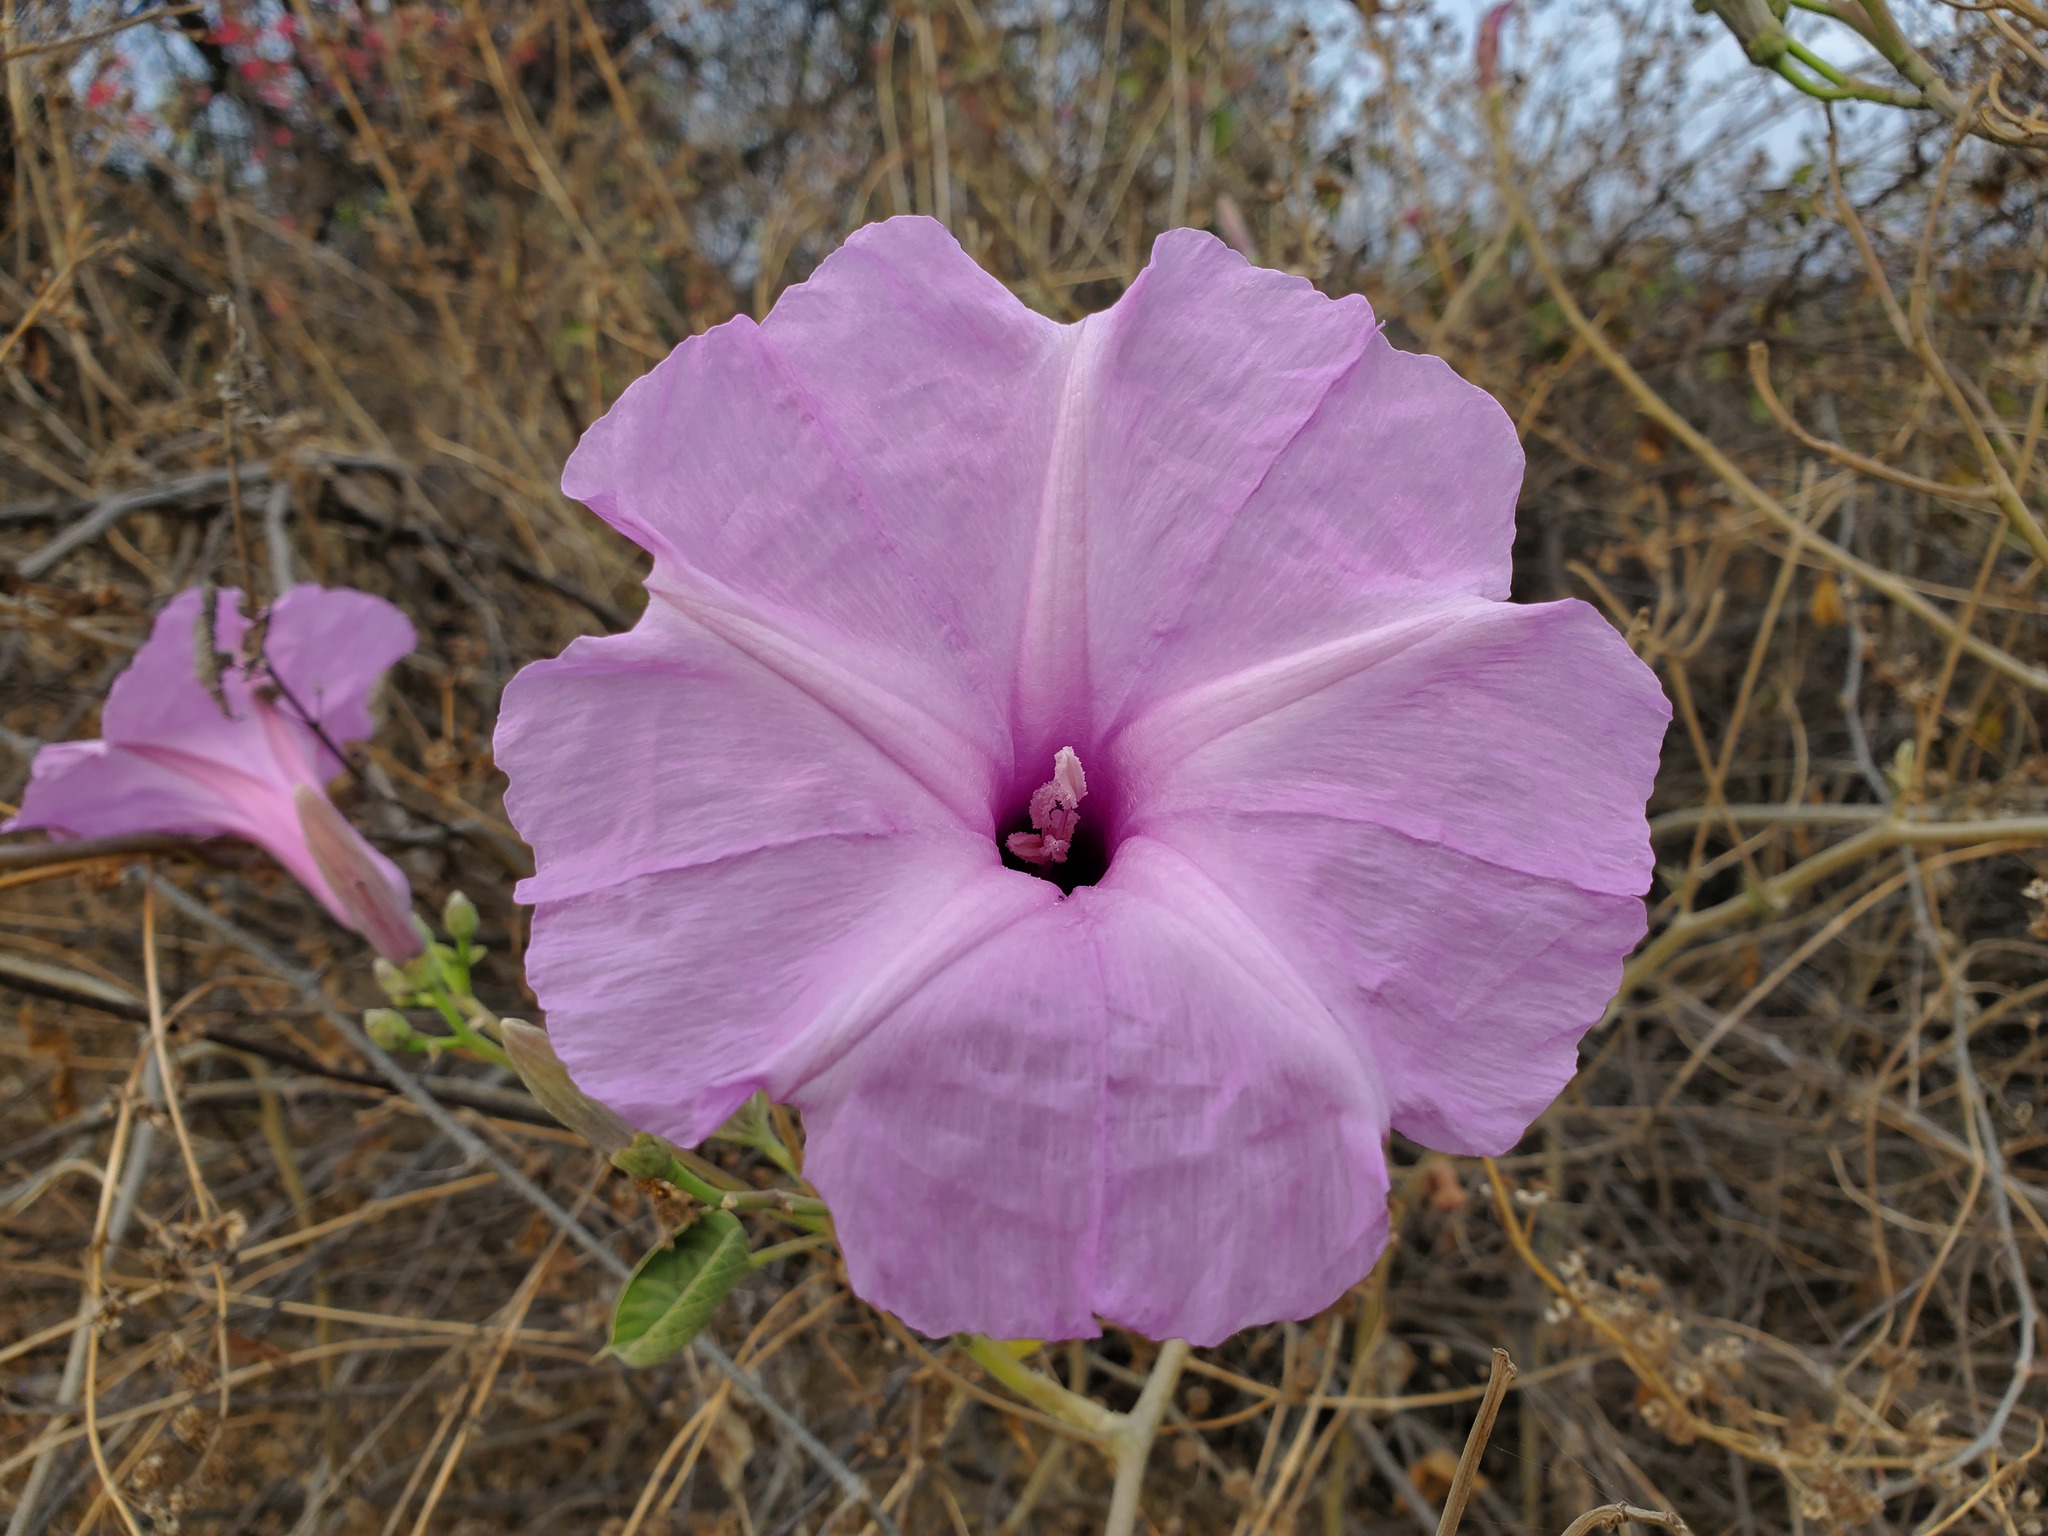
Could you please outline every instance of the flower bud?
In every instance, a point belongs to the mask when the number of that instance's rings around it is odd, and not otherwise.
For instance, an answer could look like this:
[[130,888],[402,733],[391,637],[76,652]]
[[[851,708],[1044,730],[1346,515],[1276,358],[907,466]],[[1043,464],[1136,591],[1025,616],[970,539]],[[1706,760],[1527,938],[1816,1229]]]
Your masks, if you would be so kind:
[[373,963],[373,975],[379,987],[393,1002],[400,1003],[408,1001],[415,995],[417,988],[404,969],[379,956]]
[[[636,1140],[633,1129],[616,1114],[580,1093],[554,1051],[545,1031],[520,1019],[506,1018],[499,1021],[499,1033],[511,1063],[534,1098],[560,1122],[607,1156],[619,1154]],[[661,1167],[666,1168],[668,1153],[663,1150]]]
[[414,929],[409,905],[378,866],[364,840],[319,789],[301,783],[294,791],[294,804],[310,856],[349,925],[362,935],[387,961],[404,962],[420,952],[422,942]]
[[363,1020],[365,1030],[373,1042],[388,1052],[406,1048],[415,1037],[415,1032],[403,1015],[391,1008],[373,1008],[365,1012]]
[[1500,84],[1499,59],[1503,27],[1513,11],[1516,0],[1503,0],[1484,13],[1475,38],[1475,53],[1476,71],[1481,90],[1489,93],[1498,89]]
[[480,921],[477,908],[466,894],[458,890],[449,896],[443,910],[443,926],[446,933],[460,944],[466,944],[476,936]]

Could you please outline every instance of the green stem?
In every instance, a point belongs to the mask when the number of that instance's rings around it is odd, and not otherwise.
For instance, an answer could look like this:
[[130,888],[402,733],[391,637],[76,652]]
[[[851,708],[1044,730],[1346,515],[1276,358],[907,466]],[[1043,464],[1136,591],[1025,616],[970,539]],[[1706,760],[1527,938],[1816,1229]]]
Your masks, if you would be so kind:
[[1107,1440],[1121,1428],[1123,1417],[1064,1387],[1047,1376],[1024,1365],[1005,1345],[978,1333],[964,1336],[965,1347],[972,1358],[990,1375],[1017,1396],[1052,1417],[1091,1436]]
[[759,1191],[721,1189],[699,1176],[678,1155],[672,1157],[661,1177],[703,1204],[717,1208],[737,1211],[751,1209],[776,1211],[790,1224],[812,1234],[812,1238],[798,1240],[807,1243],[829,1239],[832,1234],[828,1209],[822,1200],[779,1190]]
[[785,1144],[771,1133],[756,1133],[751,1131],[736,1133],[722,1128],[713,1138],[760,1151],[785,1173],[795,1177],[798,1171],[796,1160]]
[[732,1211],[751,1210],[777,1210],[791,1214],[821,1216],[829,1213],[825,1203],[817,1198],[799,1195],[785,1190],[771,1189],[726,1193],[718,1202],[721,1208]]
[[676,1148],[670,1153],[701,1180],[714,1186],[723,1193],[745,1192],[747,1187],[713,1162],[688,1149]]
[[467,1022],[450,1022],[457,1045],[474,1055],[495,1065],[511,1068],[510,1059],[500,1047],[469,1026]]
[[1191,1350],[1185,1340],[1165,1340],[1135,1406],[1127,1413],[1116,1413],[1064,1387],[1046,1375],[1026,1366],[1007,1346],[980,1334],[962,1336],[967,1352],[999,1383],[1039,1410],[1099,1441],[1115,1468],[1115,1481],[1104,1536],[1134,1536],[1145,1471],[1159,1425]]
[[1864,33],[1873,45],[1901,75],[1917,88],[1922,100],[1953,123],[1962,115],[1963,105],[1932,65],[1907,41],[1892,14],[1886,0],[1859,0],[1860,7],[1869,24]]
[[765,1095],[757,1093],[744,1106],[713,1134],[713,1138],[748,1147],[763,1153],[785,1173],[793,1177],[799,1176],[799,1167],[794,1154],[776,1133],[769,1119],[769,1109]]
[[1847,93],[1813,81],[1806,77],[1789,57],[1780,57],[1773,66],[1774,71],[1803,93],[1820,100],[1830,102],[1845,99]]
[[1821,57],[1794,39],[1788,37],[1786,41],[1787,52],[1835,86],[1849,89],[1852,83],[1848,77]]
[[[1774,71],[1805,94],[1822,101],[1860,101],[1905,108],[1918,108],[1928,105],[1927,99],[1918,92],[1908,92],[1870,85],[1847,76],[1840,76],[1844,83],[1839,86],[1814,81],[1801,74],[1789,54],[1780,57],[1772,67]],[[1801,60],[1810,62],[1810,66],[1837,76],[1839,72],[1800,49]]]
[[817,1234],[780,1243],[753,1252],[748,1256],[747,1267],[751,1270],[757,1270],[781,1259],[818,1248],[830,1241],[826,1234]]
[[721,1208],[729,1210],[773,1210],[790,1224],[809,1232],[829,1235],[831,1230],[829,1209],[823,1200],[778,1189],[765,1190],[748,1190],[725,1193],[719,1202]]
[[661,1176],[664,1180],[680,1189],[701,1203],[717,1209],[726,1197],[726,1193],[701,1179],[679,1160],[673,1158]]
[[489,1013],[464,994],[453,993],[444,979],[437,978],[427,998],[449,1027],[455,1046],[495,1065],[511,1068],[510,1059],[499,1045],[478,1031],[471,1018],[459,1004],[458,998],[469,1001],[479,1018],[490,1018]]
[[676,1149],[652,1134],[641,1131],[611,1157],[612,1164],[635,1179],[662,1181],[680,1189],[701,1203],[715,1209],[728,1192],[707,1182],[678,1157]]

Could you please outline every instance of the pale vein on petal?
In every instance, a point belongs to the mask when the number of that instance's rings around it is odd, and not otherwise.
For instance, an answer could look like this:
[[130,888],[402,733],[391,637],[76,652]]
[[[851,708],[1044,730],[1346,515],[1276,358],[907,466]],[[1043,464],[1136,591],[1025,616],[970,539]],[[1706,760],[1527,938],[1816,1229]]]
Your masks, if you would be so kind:
[[[1172,880],[1169,893],[1152,890],[1152,879],[1119,882],[1117,888],[1134,898],[1146,901],[1201,934],[1210,952],[1226,960],[1275,1003],[1276,1012],[1321,1035],[1334,1053],[1360,1063],[1362,1086],[1379,1080],[1366,1040],[1344,1027],[1321,995],[1242,906],[1212,877],[1197,857],[1162,836],[1134,839],[1129,851],[1144,857],[1147,877],[1154,872],[1155,861]],[[1384,1118],[1386,1106],[1373,1094],[1377,1113]]]
[[1037,751],[1040,738],[1064,729],[1086,738],[1093,722],[1070,717],[1074,701],[1091,699],[1088,670],[1086,459],[1089,409],[1110,332],[1096,317],[1086,317],[1071,328],[1071,352],[1060,397],[1039,510],[1025,604],[1017,673],[1014,723],[1018,747],[1028,755]]
[[[657,571],[649,591],[707,632],[816,701],[911,778],[971,831],[987,831],[989,819],[989,766],[987,756],[924,711],[839,664],[767,621],[661,578],[672,573]],[[701,584],[710,585],[698,572],[690,572]]]
[[763,1065],[759,1078],[780,1097],[794,1099],[838,1065],[901,1006],[942,973],[986,943],[1057,899],[1056,887],[994,865],[980,869],[931,905],[935,916],[889,958],[880,962],[871,977],[822,1011]]
[[1486,619],[1500,605],[1463,596],[1420,606],[1384,624],[1250,666],[1213,681],[1185,689],[1154,706],[1119,732],[1111,747],[1116,762],[1148,776],[1167,773],[1194,752],[1239,729],[1341,683],[1464,622]]

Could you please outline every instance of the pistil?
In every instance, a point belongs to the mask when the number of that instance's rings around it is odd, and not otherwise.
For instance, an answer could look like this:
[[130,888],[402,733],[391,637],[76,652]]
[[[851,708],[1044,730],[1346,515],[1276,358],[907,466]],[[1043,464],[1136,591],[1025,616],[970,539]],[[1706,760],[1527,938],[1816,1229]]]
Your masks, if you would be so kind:
[[1033,831],[1012,833],[1006,840],[1007,851],[1025,863],[1035,865],[1061,864],[1067,860],[1079,823],[1078,807],[1087,792],[1085,775],[1076,752],[1069,746],[1061,748],[1055,756],[1052,778],[1033,792],[1028,806]]

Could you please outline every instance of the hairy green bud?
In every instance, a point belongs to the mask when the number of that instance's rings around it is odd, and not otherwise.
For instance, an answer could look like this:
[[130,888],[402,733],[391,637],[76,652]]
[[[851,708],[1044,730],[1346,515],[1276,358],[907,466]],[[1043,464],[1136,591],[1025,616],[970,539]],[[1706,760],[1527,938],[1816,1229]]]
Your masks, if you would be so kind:
[[405,970],[380,956],[373,963],[373,974],[380,989],[394,1002],[402,1003],[408,1001],[417,990],[416,984],[408,977]]
[[414,1029],[401,1013],[389,1008],[373,1008],[365,1012],[363,1021],[366,1032],[378,1046],[388,1051],[404,1049],[417,1038]]
[[480,921],[477,908],[466,894],[458,890],[449,896],[443,910],[443,927],[447,934],[459,943],[466,944],[476,936]]

